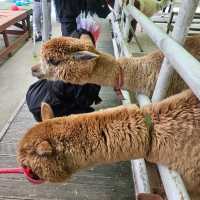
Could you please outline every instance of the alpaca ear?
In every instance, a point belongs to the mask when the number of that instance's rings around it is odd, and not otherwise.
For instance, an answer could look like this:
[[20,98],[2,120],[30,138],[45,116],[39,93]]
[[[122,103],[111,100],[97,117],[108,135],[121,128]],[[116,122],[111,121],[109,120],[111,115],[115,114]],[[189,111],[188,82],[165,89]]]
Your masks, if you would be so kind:
[[42,142],[37,146],[36,151],[38,155],[43,156],[47,155],[51,155],[53,151],[52,147],[49,143],[48,141],[44,141]]
[[54,115],[53,111],[51,107],[48,103],[42,102],[41,105],[41,115],[42,121],[43,121],[54,118]]
[[75,60],[88,60],[96,58],[100,57],[99,56],[99,55],[89,51],[78,51],[74,53],[72,53],[72,55]]

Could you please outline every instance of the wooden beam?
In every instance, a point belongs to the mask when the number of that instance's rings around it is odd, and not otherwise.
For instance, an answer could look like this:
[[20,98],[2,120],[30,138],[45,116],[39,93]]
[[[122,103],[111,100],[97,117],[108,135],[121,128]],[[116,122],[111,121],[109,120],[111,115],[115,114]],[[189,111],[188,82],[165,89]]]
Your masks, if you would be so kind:
[[21,42],[23,42],[29,38],[29,35],[27,31],[26,33],[25,33],[18,38],[17,38],[13,44],[9,44],[9,46],[5,48],[0,51],[0,60],[4,59],[5,58],[11,53],[15,50],[17,50],[15,49],[23,43]]

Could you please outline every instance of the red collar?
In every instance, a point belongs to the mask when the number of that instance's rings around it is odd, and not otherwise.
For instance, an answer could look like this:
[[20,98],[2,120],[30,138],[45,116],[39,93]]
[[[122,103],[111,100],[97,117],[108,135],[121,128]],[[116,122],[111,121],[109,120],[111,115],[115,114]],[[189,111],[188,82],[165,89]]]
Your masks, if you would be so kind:
[[124,98],[124,97],[121,91],[122,88],[124,84],[124,73],[122,68],[120,66],[119,69],[119,73],[116,79],[116,84],[115,82],[114,90],[117,96],[120,101],[125,99]]

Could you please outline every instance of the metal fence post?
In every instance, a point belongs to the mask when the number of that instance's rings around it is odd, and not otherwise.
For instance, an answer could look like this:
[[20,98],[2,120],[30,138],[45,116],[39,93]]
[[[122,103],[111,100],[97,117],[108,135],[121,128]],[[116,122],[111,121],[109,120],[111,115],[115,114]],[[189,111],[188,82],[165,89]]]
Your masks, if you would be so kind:
[[44,42],[48,40],[49,39],[48,26],[49,21],[48,16],[48,11],[49,13],[48,7],[47,0],[41,0],[42,2],[42,7],[43,23],[43,30],[42,37]]
[[[180,8],[177,20],[175,24],[174,29],[172,33],[172,38],[176,40],[178,43],[183,44],[188,31],[189,27],[192,22],[192,20],[199,2],[199,0],[183,0]],[[170,83],[170,78],[174,72],[173,68],[166,58],[165,58],[162,65],[153,95],[152,100],[153,102],[158,101],[164,98],[166,94],[166,92]]]

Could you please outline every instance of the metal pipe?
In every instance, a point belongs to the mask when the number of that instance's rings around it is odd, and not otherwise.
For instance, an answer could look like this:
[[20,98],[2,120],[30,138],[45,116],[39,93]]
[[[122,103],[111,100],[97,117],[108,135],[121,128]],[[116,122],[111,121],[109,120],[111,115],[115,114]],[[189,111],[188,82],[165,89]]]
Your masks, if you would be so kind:
[[[131,160],[131,166],[132,170],[133,178],[135,188],[135,192],[136,198],[139,193],[151,193],[150,182],[149,183],[148,173],[145,161],[144,159],[137,159],[135,160]],[[128,91],[122,90],[123,95],[125,99],[125,100],[122,101],[123,105],[131,104],[131,99]]]
[[[188,0],[183,0],[183,1],[180,8],[177,20],[175,24],[174,29],[172,33],[172,38],[173,38],[178,42],[182,44],[184,43],[185,37],[187,35],[189,27],[191,23],[198,5],[199,1],[200,0],[192,0],[194,1]],[[160,165],[158,168],[161,175],[161,178],[165,188],[167,195],[168,193],[168,198],[173,199],[190,199],[187,193],[183,183],[180,177],[175,172],[171,171],[171,172],[165,167]],[[154,92],[152,97],[152,101],[155,102],[160,100],[164,98],[166,94],[168,87],[170,83],[170,78],[172,75],[174,71],[167,59],[168,58],[165,58],[161,68]],[[174,186],[171,182],[175,183],[178,190],[182,191],[182,194],[178,193],[172,192],[174,190]],[[196,84],[193,85],[193,82],[191,78],[191,84],[189,85],[196,89],[198,94],[198,88],[196,88]],[[185,69],[186,63],[183,63],[183,69]],[[184,71],[192,72],[191,71],[187,69],[187,70]],[[195,78],[191,73],[191,77]],[[172,181],[169,178],[175,179]],[[176,64],[174,63],[172,62],[172,64]],[[180,71],[179,72],[181,75]],[[200,73],[199,76],[200,78]]]
[[[137,21],[139,21],[144,29],[149,35],[152,39],[159,47],[165,54],[168,58],[171,57],[174,59],[170,59],[170,62],[178,65],[179,67],[179,72],[182,76],[186,71],[190,74],[189,76],[190,78],[186,81],[190,82],[190,80],[194,80],[194,73],[198,73],[195,75],[200,74],[200,70],[197,70],[197,67],[199,67],[199,63],[188,53],[165,34],[160,30],[146,17],[140,12],[134,8],[134,11],[129,9],[133,9],[129,5],[128,11],[135,17]],[[167,196],[169,200],[182,200],[180,199],[188,200],[190,199],[188,195],[184,185],[180,177],[176,172],[168,170],[169,169],[164,166],[158,165],[158,167],[161,177]],[[137,99],[141,106],[148,104],[150,101],[148,98],[143,95],[138,95]],[[188,61],[191,65],[189,59],[192,59],[192,70],[191,74],[190,71],[183,66],[187,66]],[[199,92],[198,88],[195,88],[195,84],[193,84],[194,88],[193,89],[197,92],[195,93],[199,94]],[[184,59],[184,62],[181,62],[181,59]],[[187,79],[186,75],[183,80]],[[177,51],[180,54],[180,55],[177,55]],[[181,57],[177,59],[176,57],[180,57],[178,56],[182,56]],[[196,80],[195,83],[197,83],[198,84]],[[191,87],[192,83],[190,83]],[[182,53],[180,52],[183,51]]]
[[[162,181],[168,200],[190,200],[189,196],[186,190],[183,182],[179,175],[174,171],[168,169],[166,166],[158,165],[159,172],[161,176]],[[138,96],[137,94],[137,99],[139,103],[140,106],[144,106],[150,104],[151,102],[149,98],[147,96],[139,94]]]
[[128,37],[130,29],[130,22],[131,22],[129,17],[126,17],[125,26],[124,24],[123,31],[123,37],[125,41],[128,41]]
[[[140,193],[150,193],[150,187],[147,170],[146,165],[144,159],[139,159],[135,160],[131,160],[131,165],[133,177],[134,184],[135,188],[135,192],[136,196]],[[126,105],[131,103],[131,99],[129,95],[128,91],[123,90],[122,92],[125,99],[122,102],[123,105]],[[120,58],[119,57],[120,54],[117,46],[117,42],[115,36],[112,40],[113,44],[114,54],[116,58]],[[115,21],[111,19],[113,28],[114,35],[118,35],[120,33],[118,29],[118,24],[116,25],[117,22],[113,22]],[[117,29],[116,31],[116,27],[117,25]],[[121,33],[120,36],[121,37]],[[119,38],[121,39],[123,38]]]
[[[178,42],[178,43],[183,44],[185,40],[185,36],[187,35],[189,27],[192,22],[194,15],[198,5],[199,0],[183,0],[180,8],[176,23],[175,24],[174,29],[172,33],[172,38]],[[152,101],[154,102],[164,98],[165,96],[170,83],[170,77],[174,74],[174,70],[170,63],[168,62],[167,58],[165,58],[161,67],[160,73],[156,84],[154,92],[152,97]]]
[[49,13],[48,7],[47,0],[43,0],[41,1],[42,3],[42,10],[43,24],[43,28],[42,37],[44,42],[48,40],[49,38],[48,25],[49,21],[48,16],[48,11]]
[[[161,176],[162,181],[168,200],[190,200],[189,196],[182,180],[178,173],[177,173],[174,171],[170,170],[166,167],[161,165],[158,165],[159,172]],[[147,105],[151,103],[150,98],[142,94],[137,94],[136,97],[138,102],[141,107]],[[136,163],[134,166],[136,167],[133,167],[132,165],[132,169],[138,168],[136,166],[140,166],[141,165]],[[141,174],[137,176],[140,181],[141,178],[144,179]],[[145,187],[144,182],[143,185],[143,187]],[[139,182],[138,179],[137,182]],[[124,96],[124,93],[123,94]],[[140,170],[141,172],[141,169]]]
[[[133,178],[135,188],[135,192],[136,198],[139,193],[151,193],[150,182],[149,183],[148,173],[145,161],[144,159],[137,159],[135,160],[131,160],[131,166],[132,170]],[[131,104],[131,99],[128,91],[122,90],[123,95],[125,99],[125,100],[122,101],[123,105]]]
[[162,51],[176,70],[193,91],[200,100],[200,63],[189,53],[181,46],[178,44],[165,33],[150,20],[136,8],[132,6],[128,5],[130,6],[127,6],[127,12],[128,16],[130,14],[138,21],[145,31]]
[[33,56],[34,58],[37,57],[36,48],[36,30],[35,17],[33,17],[33,24],[32,22],[33,30],[33,37],[32,35],[33,39]]
[[117,20],[114,15],[115,14],[111,14],[110,17],[111,22],[113,29],[113,34],[114,38],[116,38],[118,44],[119,44],[123,47],[123,51],[125,51],[127,55],[128,53],[130,57],[131,55],[128,50],[127,45],[125,45],[125,41],[123,39],[120,29],[119,24]]
[[[177,173],[173,171],[169,171],[166,167],[162,166],[158,166],[161,176],[166,192],[167,196],[169,200],[179,200],[181,199],[188,200],[190,199],[185,188],[183,183],[180,177]],[[155,34],[155,29],[157,29],[158,29],[158,34],[156,30],[156,35],[155,39],[152,35],[153,39],[158,45],[161,49],[166,46],[166,35],[162,33],[154,24],[149,25],[148,27],[150,32],[150,33]],[[147,96],[142,95],[138,95],[137,98],[141,106],[151,103]],[[133,173],[138,167],[135,168],[133,163],[136,161],[132,161],[132,169]],[[139,192],[138,188],[137,184],[135,184],[136,190],[136,192]],[[136,177],[138,177],[139,181],[143,179],[140,175]],[[143,186],[143,188],[139,188],[141,190],[145,190],[145,185],[141,185]],[[124,53],[129,56],[130,53],[125,51]],[[169,47],[170,45],[171,47],[171,43],[174,44],[175,42],[171,40]],[[134,180],[136,180],[135,176],[135,172],[134,175]],[[143,28],[146,29],[144,24]],[[118,35],[120,32],[115,33]],[[180,51],[184,49],[182,48],[181,47]],[[200,63],[196,62],[195,65]],[[138,13],[134,14],[138,16]],[[147,24],[149,20],[147,18]],[[186,51],[186,53],[188,57],[188,53]],[[153,25],[153,31],[152,29],[152,25]],[[178,44],[178,49],[180,47]],[[167,38],[168,40],[171,38]],[[177,47],[175,44],[176,47],[175,50]],[[141,164],[137,165],[140,166],[140,165]],[[190,53],[189,56],[190,58]]]

